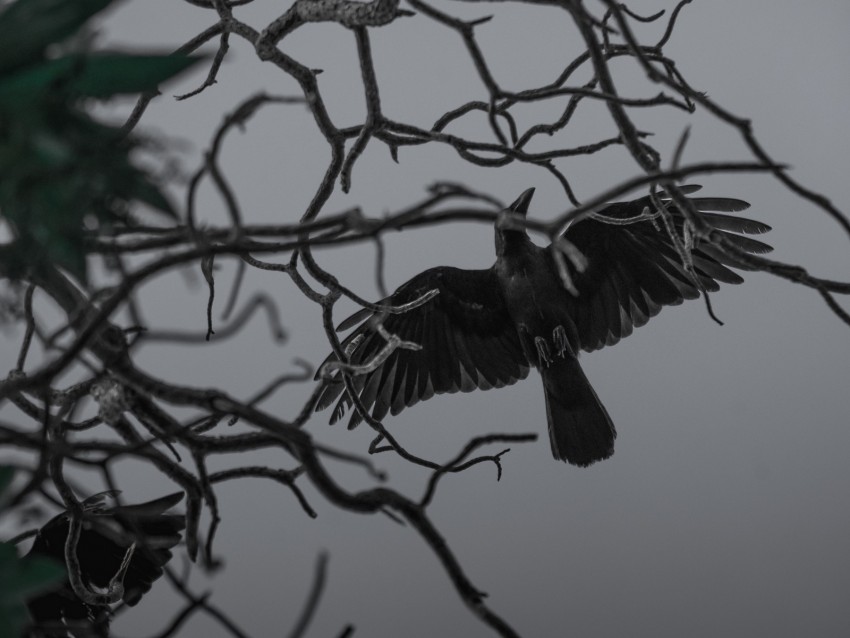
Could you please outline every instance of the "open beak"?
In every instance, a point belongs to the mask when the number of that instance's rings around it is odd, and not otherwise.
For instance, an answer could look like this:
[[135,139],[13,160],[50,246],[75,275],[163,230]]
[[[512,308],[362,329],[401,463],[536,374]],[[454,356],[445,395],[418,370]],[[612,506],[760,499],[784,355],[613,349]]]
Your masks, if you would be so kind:
[[527,214],[529,204],[535,192],[535,188],[532,187],[523,192],[510,206],[508,210],[523,215]]

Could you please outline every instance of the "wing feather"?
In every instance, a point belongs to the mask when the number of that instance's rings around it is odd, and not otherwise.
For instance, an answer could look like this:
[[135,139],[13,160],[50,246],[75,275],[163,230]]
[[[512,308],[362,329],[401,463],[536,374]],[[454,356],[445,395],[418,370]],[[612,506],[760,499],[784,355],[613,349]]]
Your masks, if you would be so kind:
[[[598,215],[583,219],[568,228],[564,236],[588,258],[588,268],[582,273],[570,271],[580,295],[570,299],[570,312],[578,331],[581,348],[589,351],[616,343],[657,314],[663,306],[680,304],[686,299],[698,298],[702,291],[715,292],[721,283],[738,284],[744,279],[732,269],[751,270],[743,260],[730,255],[710,242],[698,240],[690,251],[694,274],[688,272],[671,238],[660,223],[645,220],[624,224],[605,223],[604,217],[625,220],[639,217],[646,208],[654,208],[650,198],[646,197],[634,201],[613,203],[600,210]],[[747,209],[749,204],[740,199],[712,197],[691,197],[692,201],[703,217],[723,239],[744,252],[760,255],[771,250],[769,244],[741,235],[766,233],[771,227],[760,222],[722,213],[736,213]],[[685,220],[678,208],[666,201],[676,234],[683,238]],[[700,187],[689,185],[681,188],[686,193],[695,192]]]
[[[352,383],[366,410],[379,420],[438,394],[503,387],[527,376],[530,367],[502,298],[496,275],[492,270],[470,270],[442,267],[425,271],[401,286],[383,305],[398,306],[414,301],[435,288],[439,293],[427,302],[402,314],[387,314],[382,318],[362,309],[341,323],[340,328],[355,328],[342,343],[344,349],[353,349],[348,357],[351,364],[362,366],[371,361],[385,346],[385,341],[374,328],[374,322],[381,320],[384,328],[404,341],[412,341],[423,347],[417,351],[398,348],[376,370],[352,376]],[[340,419],[353,403],[344,388],[343,376],[338,372],[323,382],[316,408],[318,412],[337,402],[331,417],[332,424]],[[355,427],[362,418],[354,410],[349,421],[349,427]],[[336,361],[332,354],[324,362]]]

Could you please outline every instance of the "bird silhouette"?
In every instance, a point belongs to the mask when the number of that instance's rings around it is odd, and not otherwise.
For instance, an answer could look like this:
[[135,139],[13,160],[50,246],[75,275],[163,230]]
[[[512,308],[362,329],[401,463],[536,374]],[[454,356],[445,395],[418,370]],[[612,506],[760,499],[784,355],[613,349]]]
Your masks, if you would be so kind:
[[[131,606],[136,605],[163,572],[163,567],[172,557],[171,549],[180,542],[185,520],[183,515],[165,512],[182,499],[182,492],[143,503],[106,508],[103,503],[110,492],[92,496],[83,503],[83,523],[76,549],[82,582],[92,591],[104,590],[119,570],[130,546],[136,544],[123,579],[124,591],[121,601]],[[107,635],[111,613],[110,606],[87,603],[78,597],[67,579],[54,589],[27,602],[28,609],[35,623],[45,626],[34,632],[38,635]],[[70,529],[68,513],[60,513],[39,529],[28,556],[47,556],[65,565],[65,545]],[[70,634],[62,627],[67,626],[72,629]]]
[[[534,245],[525,230],[497,221],[495,231],[496,263],[487,270],[465,270],[446,266],[427,269],[402,285],[380,304],[401,307],[435,289],[439,294],[405,313],[380,315],[364,308],[341,323],[338,331],[357,327],[342,343],[352,365],[361,365],[374,360],[387,341],[376,329],[376,321],[390,334],[421,345],[421,350],[397,348],[378,368],[352,377],[353,387],[368,412],[377,420],[438,394],[504,387],[528,376],[531,367],[538,368],[543,382],[549,435],[554,458],[582,467],[612,456],[617,429],[579,365],[579,351],[592,351],[617,343],[667,306],[700,296],[701,291],[717,291],[719,282],[738,284],[744,280],[729,267],[748,271],[747,264],[697,236],[689,253],[693,271],[685,267],[679,251],[658,217],[645,214],[656,208],[648,196],[633,201],[612,203],[570,225],[562,237],[580,251],[585,262],[581,271],[567,258],[563,263],[575,290],[567,290],[551,249]],[[744,211],[750,204],[733,198],[693,197],[689,200],[703,213],[703,219],[732,244],[750,254],[770,252],[768,244],[741,235],[768,232],[769,225],[723,213]],[[344,387],[342,373],[338,370],[322,384],[315,410],[324,410],[336,401],[330,423],[338,421],[353,403]],[[687,237],[684,215],[669,199],[662,201],[677,237]],[[526,190],[505,212],[525,217],[534,188]],[[353,409],[348,427],[355,427],[363,418]],[[685,193],[694,193],[700,186],[680,186]],[[333,353],[324,363],[337,360]]]

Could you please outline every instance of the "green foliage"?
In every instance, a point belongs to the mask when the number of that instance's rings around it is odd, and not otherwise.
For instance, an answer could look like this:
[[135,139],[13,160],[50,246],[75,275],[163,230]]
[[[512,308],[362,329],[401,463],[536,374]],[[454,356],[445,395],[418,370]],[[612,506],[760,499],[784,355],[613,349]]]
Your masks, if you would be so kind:
[[0,466],[0,506],[4,505],[4,494],[8,489],[14,477],[14,468],[7,466]]
[[[19,636],[29,619],[25,604],[26,600],[46,591],[65,579],[65,568],[55,561],[42,557],[19,558],[15,545],[9,543],[0,543],[0,636]],[[13,468],[0,467],[0,510],[6,499],[4,494],[11,484],[14,474]]]
[[131,55],[107,53],[105,54],[73,55],[46,62],[10,76],[0,79],[0,101],[24,102],[30,99],[38,100],[45,92],[58,89],[71,98],[89,97],[106,98],[121,94],[134,94],[153,89],[161,82],[182,71],[195,62],[194,57],[171,55]]
[[0,42],[4,42],[0,55],[0,74],[16,67],[36,62],[43,58],[46,50],[51,44],[60,42],[72,35],[94,15],[112,4],[114,0],[21,0],[10,5],[0,16]]
[[15,546],[8,543],[0,543],[0,617],[0,636],[20,636],[25,625],[30,621],[26,606],[26,600],[49,590],[55,585],[62,582],[65,577],[65,570],[58,562],[42,557],[19,558]]
[[9,277],[20,277],[27,269],[42,263],[57,263],[84,282],[86,277],[85,227],[132,224],[128,213],[131,202],[143,202],[167,215],[175,215],[168,201],[146,173],[132,164],[130,154],[138,142],[123,135],[120,129],[96,122],[85,110],[89,100],[156,90],[157,85],[196,63],[197,57],[170,55],[136,55],[117,53],[76,53],[59,57],[50,57],[51,47],[70,37],[93,16],[111,4],[113,0],[18,0],[0,14],[0,139],[0,215],[8,221],[14,237],[13,243],[0,246],[0,272]]

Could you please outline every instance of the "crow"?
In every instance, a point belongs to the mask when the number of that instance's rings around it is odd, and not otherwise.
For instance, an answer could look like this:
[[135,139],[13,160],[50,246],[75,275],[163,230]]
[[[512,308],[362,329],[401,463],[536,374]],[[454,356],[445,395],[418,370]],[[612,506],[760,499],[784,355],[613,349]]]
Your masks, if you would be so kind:
[[[402,285],[380,304],[397,307],[415,301],[433,289],[439,293],[406,313],[382,314],[363,309],[341,323],[338,330],[357,328],[341,343],[354,366],[373,361],[387,341],[375,328],[378,321],[389,334],[421,345],[421,350],[397,348],[377,369],[352,377],[353,386],[368,413],[378,420],[439,394],[504,387],[526,377],[533,366],[542,376],[551,449],[555,458],[582,467],[612,456],[617,429],[579,365],[578,353],[613,345],[654,316],[662,309],[719,289],[718,282],[737,284],[744,280],[729,267],[749,271],[747,264],[723,251],[709,241],[694,237],[690,251],[691,273],[675,244],[649,197],[610,204],[570,225],[561,237],[580,251],[577,269],[569,258],[562,263],[575,290],[568,291],[551,248],[534,245],[525,230],[505,223],[504,216],[526,216],[534,188],[522,193],[497,221],[495,231],[496,264],[485,270],[467,270],[444,266],[425,270]],[[764,223],[724,214],[748,209],[749,203],[733,198],[694,197],[689,199],[718,234],[745,252],[757,254],[771,251],[771,246],[743,235],[770,231]],[[330,423],[338,421],[353,403],[345,389],[340,370],[324,381],[315,410],[324,410],[336,401]],[[679,240],[687,237],[684,214],[667,198],[662,203]],[[355,409],[349,422],[350,429],[362,420]],[[700,186],[680,186],[685,193],[694,193]],[[332,353],[324,363],[337,360]]]
[[[182,492],[143,503],[107,508],[102,505],[108,492],[87,499],[83,504],[83,522],[76,551],[83,583],[93,592],[105,590],[120,568],[130,546],[136,544],[123,579],[124,590],[122,602],[134,606],[162,574],[164,566],[172,556],[171,549],[181,541],[181,532],[185,526],[184,515],[165,512],[182,499]],[[111,607],[82,601],[75,593],[67,579],[54,589],[28,601],[27,606],[34,622],[45,627],[60,628],[66,625],[70,629],[90,628],[85,635],[107,635]],[[39,528],[28,556],[46,556],[65,565],[65,546],[70,528],[69,515],[64,511]],[[54,635],[40,628],[38,635]],[[64,629],[55,635],[69,635]]]

